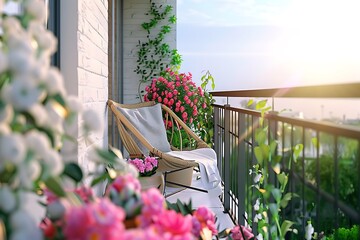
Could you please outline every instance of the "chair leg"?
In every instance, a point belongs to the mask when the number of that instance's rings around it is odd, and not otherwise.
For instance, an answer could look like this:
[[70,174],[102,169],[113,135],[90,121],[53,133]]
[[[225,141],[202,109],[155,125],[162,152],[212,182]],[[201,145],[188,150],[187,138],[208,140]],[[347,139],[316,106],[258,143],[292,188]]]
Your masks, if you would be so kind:
[[[178,169],[173,171],[168,171],[164,172],[164,190],[163,194],[165,197],[166,198],[182,191],[186,190],[187,188],[198,191],[206,193],[208,193],[208,191],[207,190],[194,187],[173,182],[167,180],[167,174],[170,173],[179,171],[184,169]],[[183,189],[177,191],[169,194],[166,194],[166,183],[169,183],[178,186],[183,187]],[[183,168],[185,169],[187,168]]]

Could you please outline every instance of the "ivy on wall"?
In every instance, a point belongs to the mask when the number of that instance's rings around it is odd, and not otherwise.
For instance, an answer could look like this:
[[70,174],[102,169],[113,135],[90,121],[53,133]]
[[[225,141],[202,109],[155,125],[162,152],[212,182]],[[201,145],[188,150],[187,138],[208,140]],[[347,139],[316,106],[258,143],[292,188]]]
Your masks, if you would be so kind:
[[137,68],[134,70],[140,77],[138,88],[139,97],[142,101],[142,95],[143,91],[141,87],[143,83],[147,83],[155,77],[158,77],[162,71],[169,67],[181,68],[180,67],[182,60],[180,55],[176,49],[172,49],[165,40],[166,36],[171,33],[173,25],[176,23],[176,17],[173,13],[173,7],[169,5],[156,4],[153,0],[150,0],[150,10],[145,14],[151,16],[150,21],[142,23],[141,28],[147,32],[146,40],[139,40],[137,46],[138,49],[137,54]]

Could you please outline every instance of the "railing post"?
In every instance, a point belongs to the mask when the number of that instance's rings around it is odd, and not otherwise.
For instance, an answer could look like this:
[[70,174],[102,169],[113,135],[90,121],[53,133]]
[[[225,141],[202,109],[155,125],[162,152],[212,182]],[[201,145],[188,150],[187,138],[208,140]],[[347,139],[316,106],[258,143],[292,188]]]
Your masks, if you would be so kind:
[[239,161],[237,172],[238,172],[238,180],[237,178],[238,184],[238,224],[243,225],[245,225],[245,220],[243,216],[245,214],[246,208],[246,199],[245,201],[246,195],[247,178],[248,170],[248,165],[246,162],[246,158],[245,141],[246,135],[245,114],[239,113],[239,120],[238,124],[239,134],[239,146],[238,144],[239,152],[238,162]]
[[225,130],[224,135],[224,175],[223,179],[224,181],[224,211],[227,212],[230,210],[230,112],[229,108],[230,106],[231,105],[228,104],[224,105],[224,125]]
[[217,161],[218,169],[221,169],[221,162],[220,145],[220,136],[219,121],[219,109],[218,107],[214,107],[213,109],[214,113],[213,112],[214,122],[214,149],[217,154]]

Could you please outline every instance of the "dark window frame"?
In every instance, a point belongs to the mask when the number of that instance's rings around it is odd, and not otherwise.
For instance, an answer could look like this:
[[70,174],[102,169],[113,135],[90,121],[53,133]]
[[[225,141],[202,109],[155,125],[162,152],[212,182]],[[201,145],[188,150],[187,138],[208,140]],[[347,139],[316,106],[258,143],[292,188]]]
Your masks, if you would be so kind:
[[51,59],[51,64],[56,67],[60,68],[60,49],[61,45],[60,36],[60,0],[49,0],[47,1],[48,15],[47,28],[52,32],[58,40],[58,45],[57,50]]

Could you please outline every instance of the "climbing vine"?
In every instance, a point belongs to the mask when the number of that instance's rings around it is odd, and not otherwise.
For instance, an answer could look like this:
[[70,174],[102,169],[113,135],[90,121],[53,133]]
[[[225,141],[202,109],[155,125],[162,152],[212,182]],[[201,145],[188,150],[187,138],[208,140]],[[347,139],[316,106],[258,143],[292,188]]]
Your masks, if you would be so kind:
[[161,72],[170,67],[179,69],[182,61],[181,57],[177,50],[170,47],[168,43],[165,42],[165,38],[171,31],[173,26],[176,22],[176,17],[173,13],[173,7],[170,5],[165,5],[157,4],[152,0],[150,0],[150,10],[145,14],[151,16],[150,21],[142,23],[141,28],[147,32],[145,41],[139,40],[137,46],[138,50],[137,55],[137,68],[134,70],[140,77],[138,88],[139,97],[142,101],[142,95],[143,91],[141,88],[142,84],[149,82],[152,78],[160,76]]

